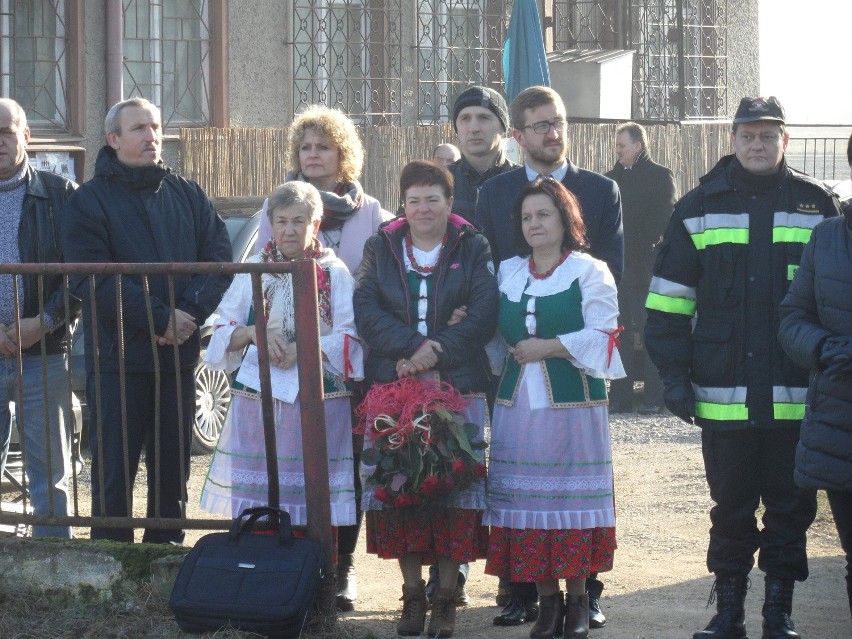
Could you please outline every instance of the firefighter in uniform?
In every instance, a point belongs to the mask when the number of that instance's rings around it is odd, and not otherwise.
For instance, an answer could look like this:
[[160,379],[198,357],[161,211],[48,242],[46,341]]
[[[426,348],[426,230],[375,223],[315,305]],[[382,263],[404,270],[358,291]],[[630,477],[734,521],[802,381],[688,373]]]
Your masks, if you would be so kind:
[[[734,117],[731,138],[734,154],[722,158],[677,205],[658,251],[647,302],[646,347],[663,380],[665,406],[681,420],[700,425],[706,476],[713,502],[707,564],[714,577],[718,611],[705,629],[694,634],[694,639],[745,639],[744,603],[755,552],[759,551],[758,566],[765,574],[762,639],[798,639],[790,618],[794,582],[807,579],[806,532],[816,514],[816,491],[797,488],[793,479],[794,455],[804,411],[809,374],[786,357],[778,341],[778,311],[814,226],[840,213],[837,199],[817,181],[786,166],[784,154],[790,136],[785,129],[783,108],[776,98],[743,98]],[[755,512],[762,501],[765,508],[762,530],[758,529]]]

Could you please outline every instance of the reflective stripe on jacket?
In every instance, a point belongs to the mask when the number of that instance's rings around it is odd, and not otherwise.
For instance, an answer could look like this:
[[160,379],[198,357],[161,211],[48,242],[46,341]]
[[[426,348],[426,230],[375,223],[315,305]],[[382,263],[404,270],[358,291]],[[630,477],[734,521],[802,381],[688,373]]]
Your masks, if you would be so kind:
[[717,429],[798,426],[803,416],[808,374],[789,359],[778,344],[778,306],[785,295],[813,229],[822,219],[840,214],[836,198],[817,181],[786,167],[766,192],[737,191],[732,182],[734,171],[745,174],[733,156],[724,157],[677,205],[659,249],[647,301],[646,347],[664,380],[691,380],[696,397],[696,420],[699,425]]

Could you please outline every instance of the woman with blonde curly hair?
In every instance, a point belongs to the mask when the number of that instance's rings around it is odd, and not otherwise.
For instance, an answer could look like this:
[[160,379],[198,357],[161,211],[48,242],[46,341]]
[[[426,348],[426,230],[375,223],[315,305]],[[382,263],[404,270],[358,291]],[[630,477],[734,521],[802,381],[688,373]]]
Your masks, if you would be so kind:
[[[288,166],[287,181],[297,180],[309,182],[321,192],[324,210],[318,238],[324,247],[331,248],[347,266],[352,274],[361,262],[365,241],[375,233],[381,223],[391,218],[392,214],[384,210],[376,199],[366,194],[358,181],[364,162],[363,146],[354,123],[343,112],[321,105],[312,105],[296,116],[289,130],[286,158]],[[262,220],[257,242],[265,244],[269,231]]]
[[[366,194],[358,181],[364,162],[364,153],[360,137],[354,124],[343,112],[321,105],[312,105],[296,116],[289,130],[286,158],[288,166],[287,181],[302,181],[310,183],[321,193],[323,212],[317,237],[322,246],[332,250],[353,275],[361,262],[366,241],[376,232],[380,224],[392,218],[392,214],[384,210],[376,199]],[[357,505],[357,523],[350,526],[341,526],[338,530],[338,578],[337,607],[343,611],[353,611],[357,594],[353,558],[362,519],[360,507],[360,452],[363,445],[363,436],[353,436],[354,471]],[[270,238],[270,229],[267,216],[262,215],[257,248],[262,249]],[[352,405],[357,406],[362,394],[360,384],[353,381]],[[264,212],[268,205],[264,202]]]

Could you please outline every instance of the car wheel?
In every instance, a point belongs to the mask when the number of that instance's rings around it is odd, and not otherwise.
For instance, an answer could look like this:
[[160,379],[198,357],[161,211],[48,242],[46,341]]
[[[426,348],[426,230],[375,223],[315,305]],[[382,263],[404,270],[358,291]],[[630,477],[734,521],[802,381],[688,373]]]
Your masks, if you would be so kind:
[[231,397],[230,384],[230,378],[225,372],[210,370],[202,361],[198,365],[195,372],[196,386],[196,409],[193,430],[192,452],[196,454],[209,454],[214,450],[224,425]]

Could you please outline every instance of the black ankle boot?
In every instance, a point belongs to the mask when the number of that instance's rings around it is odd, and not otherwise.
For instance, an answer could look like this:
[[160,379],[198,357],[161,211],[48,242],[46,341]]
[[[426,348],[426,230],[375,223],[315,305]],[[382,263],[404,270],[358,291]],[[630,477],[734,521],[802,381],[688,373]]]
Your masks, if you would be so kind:
[[357,585],[354,564],[354,558],[352,554],[342,554],[338,556],[337,573],[337,588],[336,605],[337,609],[343,612],[350,612],[354,610],[354,605],[357,598]]
[[708,602],[708,607],[715,597],[717,606],[717,612],[704,630],[694,633],[693,639],[748,639],[744,623],[744,605],[746,594],[749,585],[747,576],[723,576],[717,575]]
[[762,639],[800,639],[800,635],[795,632],[794,626],[790,617],[792,609],[792,602],[794,583],[793,579],[783,579],[766,575],[765,580],[765,600],[762,611],[764,617]]
[[606,625],[606,618],[601,609],[600,600],[604,586],[602,582],[595,578],[586,578],[586,591],[589,597],[589,627],[597,629],[602,628]]
[[562,637],[563,633],[563,624],[565,612],[565,606],[563,598],[563,593],[560,591],[552,595],[544,596],[539,596],[539,616],[529,634],[530,639],[551,639],[554,637]]

